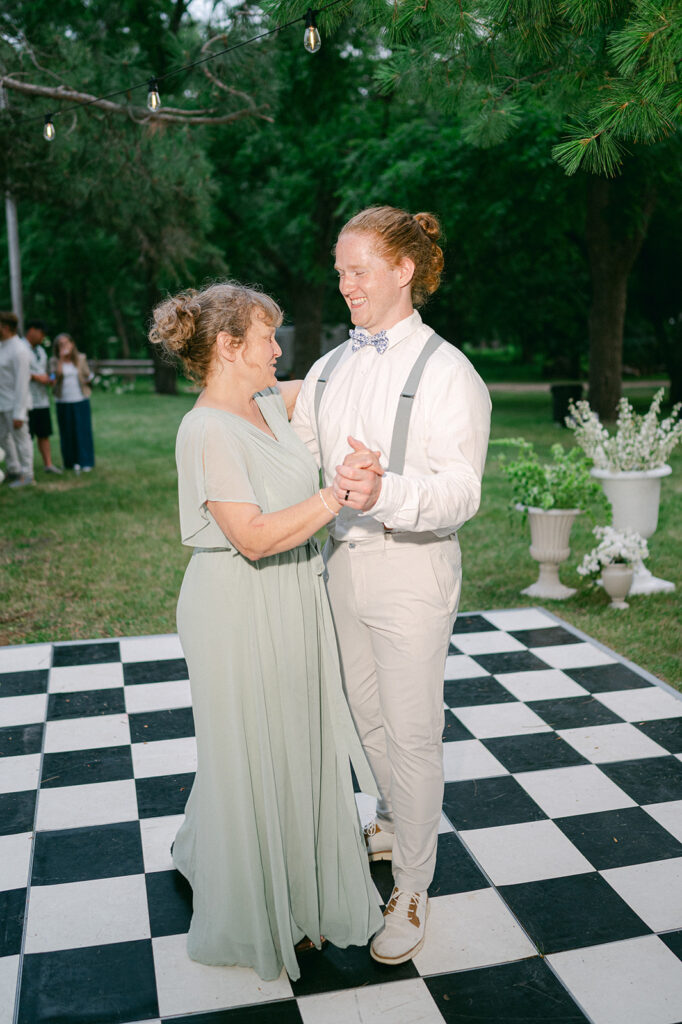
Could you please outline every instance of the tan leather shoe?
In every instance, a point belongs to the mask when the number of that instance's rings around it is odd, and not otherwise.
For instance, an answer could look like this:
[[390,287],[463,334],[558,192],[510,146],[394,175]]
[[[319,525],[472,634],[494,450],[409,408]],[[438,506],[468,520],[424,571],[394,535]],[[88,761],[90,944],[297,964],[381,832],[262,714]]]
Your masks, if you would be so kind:
[[363,827],[363,833],[367,849],[370,862],[388,860],[392,860],[392,852],[393,848],[394,834],[381,829],[375,819]]
[[425,935],[425,926],[429,911],[428,895],[426,891],[410,892],[394,888],[384,912],[384,928],[373,938],[370,948],[371,956],[378,962],[389,965],[397,965],[413,958],[423,946]]

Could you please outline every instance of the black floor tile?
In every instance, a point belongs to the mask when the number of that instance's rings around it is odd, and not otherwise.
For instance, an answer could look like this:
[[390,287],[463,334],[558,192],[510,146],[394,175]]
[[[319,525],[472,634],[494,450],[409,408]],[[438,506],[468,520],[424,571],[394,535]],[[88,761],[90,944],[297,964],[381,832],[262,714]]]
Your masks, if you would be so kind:
[[139,817],[144,818],[183,813],[191,788],[194,778],[194,772],[172,776],[167,776],[137,779],[136,784]]
[[105,782],[133,778],[133,770],[131,749],[129,744],[110,747],[93,748],[85,750],[52,753],[44,755],[42,769],[41,788],[47,788]]
[[574,697],[532,701],[528,702],[528,706],[551,727],[556,730],[617,723],[623,722],[621,718],[594,697],[585,695]]
[[518,700],[504,686],[491,676],[446,681],[444,688],[444,699],[446,704],[452,708],[512,702]]
[[150,1019],[159,1016],[151,940],[141,940],[28,955],[24,956],[18,1017],[17,1024],[112,1024]]
[[641,808],[635,807],[555,819],[556,824],[596,869],[601,870],[682,856],[682,844]]
[[115,688],[108,688],[86,691],[50,694],[48,698],[47,721],[117,714],[126,714],[123,686]]
[[292,991],[296,997],[400,980],[420,976],[412,961],[393,967],[388,967],[378,963],[371,958],[368,945],[363,947],[351,946],[346,949],[341,949],[330,943],[320,951],[314,950],[300,957],[301,975],[300,980],[291,982]]
[[425,982],[446,1024],[503,1024],[547,1024],[560,1021],[564,1024],[582,1024],[588,1020],[541,958],[535,958],[479,969],[426,977]]
[[10,726],[0,728],[0,757],[17,756],[40,753],[42,744],[44,725],[40,723],[30,725]]
[[624,665],[617,662],[612,664],[564,670],[566,674],[590,692],[594,693],[647,687],[652,685],[651,682]]
[[173,870],[148,873],[145,878],[151,930],[152,937],[187,933],[189,929],[192,913],[192,890],[189,883],[180,872]]
[[430,897],[442,896],[488,888],[489,883],[455,833],[449,832],[439,835],[436,867],[434,877],[428,892]]
[[547,671],[549,667],[547,663],[529,651],[508,652],[476,655],[472,656],[476,662],[493,675],[498,675],[508,673],[542,670]]
[[512,773],[580,765],[590,763],[564,740],[553,732],[492,738],[481,740],[490,752]]
[[226,1010],[222,1010],[179,1017],[163,1018],[170,1024],[275,1024],[303,1024],[299,1008],[295,998],[262,1004],[255,1004]]
[[498,890],[543,955],[650,934],[650,930],[600,875],[595,872],[520,884],[500,886]]
[[0,835],[5,835],[33,831],[35,812],[36,794],[35,790],[0,794]]
[[661,939],[678,958],[682,961],[682,931],[678,931],[659,935]]
[[474,739],[473,735],[454,714],[449,710],[444,711],[444,729],[442,738],[444,742],[450,742]]
[[682,753],[682,717],[674,717],[676,718],[653,720],[634,724],[649,737],[671,753]]
[[461,614],[457,616],[453,630],[453,634],[464,633],[471,633],[495,631],[497,628],[481,615],[471,614]]
[[0,698],[11,696],[22,696],[43,693],[47,692],[49,670],[33,670],[32,671],[5,673],[0,674]]
[[504,776],[497,778],[461,781],[445,783],[443,810],[454,827],[459,830],[482,828],[546,819],[547,816],[512,776]]
[[74,644],[63,646],[55,644],[53,648],[53,667],[80,666],[91,664],[113,663],[120,660],[120,648],[118,640],[109,642],[101,642]]
[[181,659],[170,659],[123,664],[124,683],[128,685],[189,679],[187,666],[185,660]]
[[391,861],[376,861],[370,863],[370,870],[373,881],[381,897],[382,903],[385,906],[389,899],[394,886]]
[[523,630],[511,631],[510,635],[528,648],[562,645],[583,642],[580,637],[559,626],[554,626]]
[[132,743],[153,741],[194,736],[194,723],[192,709],[188,707],[130,714],[129,718],[131,739]]
[[21,944],[26,903],[26,887],[12,890],[0,891],[0,957],[18,955],[21,950]]
[[32,880],[33,885],[47,885],[144,873],[144,866],[139,821],[126,822],[61,830],[36,832]]
[[682,799],[682,762],[675,757],[670,756],[612,763],[600,765],[601,770],[629,796],[641,805],[645,804]]

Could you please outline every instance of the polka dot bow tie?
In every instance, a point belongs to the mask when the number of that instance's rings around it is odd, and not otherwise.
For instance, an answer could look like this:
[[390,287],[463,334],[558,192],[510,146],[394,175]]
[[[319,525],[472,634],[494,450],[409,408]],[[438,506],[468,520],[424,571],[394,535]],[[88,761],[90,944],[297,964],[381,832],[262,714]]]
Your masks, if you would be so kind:
[[387,332],[383,330],[374,335],[370,335],[363,329],[352,329],[350,332],[350,338],[352,342],[352,351],[355,352],[361,348],[368,345],[373,346],[376,350],[378,354],[382,354],[386,349],[388,345],[388,339]]

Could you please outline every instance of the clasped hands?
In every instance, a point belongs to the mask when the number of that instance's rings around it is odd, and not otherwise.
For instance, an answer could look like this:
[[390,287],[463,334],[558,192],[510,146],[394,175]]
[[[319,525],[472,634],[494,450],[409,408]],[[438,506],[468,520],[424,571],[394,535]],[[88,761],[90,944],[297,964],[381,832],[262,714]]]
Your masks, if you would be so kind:
[[384,472],[380,464],[380,452],[372,450],[358,440],[349,435],[348,442],[353,450],[345,457],[343,464],[336,467],[336,474],[332,486],[333,495],[340,504],[361,511],[368,511],[377,503],[381,489],[381,478]]

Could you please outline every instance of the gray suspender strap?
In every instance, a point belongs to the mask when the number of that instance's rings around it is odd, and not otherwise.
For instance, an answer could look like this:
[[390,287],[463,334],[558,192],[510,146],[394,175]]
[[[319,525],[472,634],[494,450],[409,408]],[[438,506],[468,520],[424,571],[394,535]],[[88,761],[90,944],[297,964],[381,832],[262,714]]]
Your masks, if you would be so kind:
[[445,343],[443,339],[434,333],[427,341],[412,368],[399,398],[391,443],[388,471],[398,474],[402,474],[404,467],[409,426],[415,395],[428,360],[440,345]]
[[314,398],[314,411],[315,425],[317,434],[320,459],[320,469],[322,473],[322,479],[323,487],[325,482],[322,455],[322,449],[320,441],[319,410],[324,390],[331,374],[343,355],[350,341],[349,341],[334,350],[322,369],[322,372],[316,383]]

